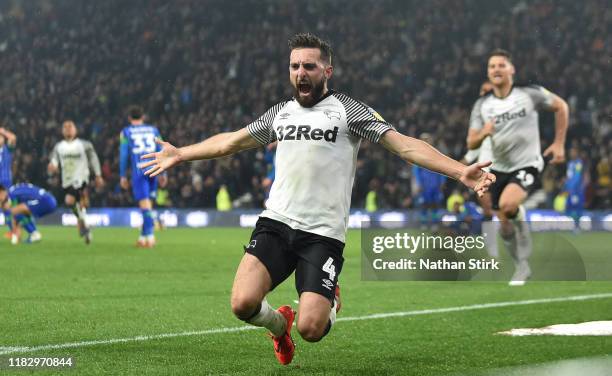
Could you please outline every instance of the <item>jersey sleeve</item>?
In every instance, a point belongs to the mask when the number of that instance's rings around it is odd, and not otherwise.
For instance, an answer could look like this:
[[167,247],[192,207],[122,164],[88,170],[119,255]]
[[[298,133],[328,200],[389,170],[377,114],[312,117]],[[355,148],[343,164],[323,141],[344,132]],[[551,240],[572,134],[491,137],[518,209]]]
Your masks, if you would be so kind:
[[470,117],[469,126],[470,129],[479,130],[483,128],[484,124],[484,120],[482,117],[481,112],[482,104],[484,100],[484,98],[479,98],[475,103],[472,109]]
[[269,109],[255,121],[247,125],[247,130],[252,137],[258,142],[263,145],[266,145],[276,141],[276,134],[273,127],[273,122],[276,116],[288,101],[284,101],[277,104]]
[[85,150],[90,168],[94,171],[95,176],[101,176],[101,168],[99,159],[95,150],[92,143],[88,141],[83,141],[84,143]]
[[54,167],[58,167],[59,165],[59,154],[58,149],[59,143],[55,145],[50,155],[50,162]]
[[534,108],[538,110],[543,110],[550,109],[553,103],[554,99],[554,95],[549,91],[543,87],[536,85],[531,86],[523,88],[534,104]]
[[395,128],[389,123],[379,114],[374,110],[363,103],[341,93],[334,93],[343,105],[345,109],[347,118],[347,124],[350,132],[359,137],[377,143],[385,132]]

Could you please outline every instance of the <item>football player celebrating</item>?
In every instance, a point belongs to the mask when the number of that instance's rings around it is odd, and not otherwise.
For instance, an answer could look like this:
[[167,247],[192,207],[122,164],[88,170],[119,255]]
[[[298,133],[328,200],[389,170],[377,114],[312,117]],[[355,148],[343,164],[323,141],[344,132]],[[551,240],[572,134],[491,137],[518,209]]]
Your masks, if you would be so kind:
[[89,194],[87,188],[92,170],[95,176],[95,183],[99,188],[104,184],[99,159],[91,142],[77,137],[77,129],[75,123],[69,119],[62,123],[62,134],[64,139],[56,144],[52,151],[49,165],[47,169],[49,174],[53,174],[61,169],[62,187],[64,191],[65,204],[70,207],[77,218],[77,225],[80,236],[84,238],[87,245],[92,241],[91,231],[86,220],[86,211],[89,205]]
[[528,261],[531,251],[531,239],[524,209],[521,205],[536,185],[538,176],[545,165],[541,155],[538,110],[545,110],[555,112],[555,125],[556,129],[554,141],[544,152],[544,157],[551,156],[551,163],[556,164],[564,162],[565,158],[564,150],[569,112],[567,103],[561,98],[540,86],[532,86],[522,87],[514,85],[515,68],[509,53],[503,50],[496,50],[489,55],[487,71],[493,90],[476,101],[471,114],[467,142],[469,149],[477,149],[489,137],[493,160],[492,173],[496,175],[497,181],[491,190],[492,202],[501,223],[501,235],[507,248],[515,263],[516,269],[509,284],[521,286],[530,277],[531,271]]
[[264,210],[260,216],[236,273],[231,298],[232,311],[241,320],[270,330],[276,356],[280,364],[290,364],[294,353],[294,345],[290,335],[295,314],[289,305],[274,310],[266,300],[266,295],[295,272],[295,282],[299,300],[297,330],[305,341],[316,342],[328,334],[335,321],[339,300],[338,278],[343,266],[343,253],[358,148],[362,138],[379,144],[407,161],[459,180],[482,195],[496,178],[482,170],[489,162],[466,166],[443,155],[425,142],[400,134],[373,109],[347,95],[327,88],[333,73],[332,50],[328,43],[309,33],[295,35],[289,42],[290,51],[288,71],[294,94],[292,99],[279,102],[251,124],[237,131],[219,134],[193,145],[177,148],[166,142],[159,142],[163,147],[161,151],[144,155],[147,162],[142,165],[147,175],[155,176],[181,162],[222,157],[247,149],[258,147],[277,141],[275,178]]

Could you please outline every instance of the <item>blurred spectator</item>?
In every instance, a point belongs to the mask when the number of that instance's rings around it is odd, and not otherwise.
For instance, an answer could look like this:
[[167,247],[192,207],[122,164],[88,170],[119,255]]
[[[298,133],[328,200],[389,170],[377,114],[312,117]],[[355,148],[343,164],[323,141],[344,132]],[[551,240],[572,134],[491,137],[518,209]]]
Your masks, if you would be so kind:
[[596,193],[597,201],[601,207],[610,207],[611,205],[612,184],[611,171],[611,166],[610,161],[607,156],[604,155],[596,166],[597,174]]
[[[150,121],[159,127],[164,138],[178,145],[190,144],[219,132],[236,129],[259,117],[269,106],[292,94],[286,77],[288,53],[285,41],[296,32],[308,30],[330,39],[336,51],[331,88],[350,93],[372,106],[404,133],[413,136],[428,131],[437,141],[437,146],[457,159],[463,155],[470,107],[485,76],[485,55],[496,46],[511,50],[518,66],[517,79],[523,83],[538,83],[567,99],[572,108],[568,140],[580,140],[582,149],[590,151],[584,160],[594,178],[586,192],[594,192],[591,207],[610,207],[610,166],[604,152],[612,147],[612,104],[609,97],[612,77],[609,73],[611,8],[606,0],[571,1],[567,0],[508,1],[491,3],[477,0],[451,1],[425,1],[381,0],[373,4],[362,0],[342,0],[333,2],[249,0],[231,2],[142,0],[66,1],[0,1],[0,123],[15,131],[21,142],[15,154],[15,180],[47,185],[44,169],[52,146],[59,138],[55,125],[69,117],[77,120],[85,138],[91,138],[101,158],[107,189],[92,197],[93,205],[129,205],[130,198],[114,189],[118,176],[118,132],[125,124],[123,113],[127,104],[138,103],[147,109]],[[214,207],[221,182],[226,182],[229,195],[243,207],[262,207],[270,181],[269,160],[260,149],[227,159],[181,166],[170,173],[169,197],[175,206]],[[380,182],[377,200],[381,207],[410,205],[409,169],[397,158],[382,152],[380,146],[364,144],[360,152],[352,206],[363,208],[372,178]],[[543,115],[542,138],[551,141],[554,131],[552,117]],[[200,174],[200,183],[190,177]]]
[[375,178],[370,181],[368,194],[367,192],[366,196],[365,205],[365,210],[368,212],[373,212],[378,211],[380,207],[379,203],[380,199],[380,184],[378,179]]

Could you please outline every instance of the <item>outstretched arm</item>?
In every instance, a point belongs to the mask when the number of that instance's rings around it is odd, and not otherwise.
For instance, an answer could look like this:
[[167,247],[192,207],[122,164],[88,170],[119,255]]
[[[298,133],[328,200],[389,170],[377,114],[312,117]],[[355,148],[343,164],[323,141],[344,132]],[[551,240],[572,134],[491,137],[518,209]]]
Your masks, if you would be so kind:
[[544,156],[552,155],[551,163],[556,164],[565,162],[565,144],[569,115],[569,108],[567,103],[560,97],[553,94],[554,98],[550,110],[555,113],[555,137],[553,142],[543,153]]
[[221,133],[211,137],[199,143],[179,148],[177,148],[169,143],[158,140],[157,141],[162,147],[161,151],[144,155],[141,158],[149,161],[142,163],[140,168],[152,167],[145,172],[146,175],[155,176],[180,163],[186,161],[213,159],[230,155],[240,151],[261,146],[250,134],[245,127],[237,131],[231,132]]
[[491,162],[476,163],[469,166],[466,166],[442,154],[433,147],[425,142],[411,137],[406,136],[394,130],[388,130],[381,139],[380,143],[387,149],[400,157],[407,162],[415,164],[450,177],[461,182],[473,190],[480,196],[486,192],[491,184],[495,182],[495,176],[482,170],[483,167],[489,166]]
[[12,132],[6,129],[7,128],[0,127],[0,135],[3,135],[6,139],[7,145],[12,148],[14,148],[16,144],[17,139],[16,135]]

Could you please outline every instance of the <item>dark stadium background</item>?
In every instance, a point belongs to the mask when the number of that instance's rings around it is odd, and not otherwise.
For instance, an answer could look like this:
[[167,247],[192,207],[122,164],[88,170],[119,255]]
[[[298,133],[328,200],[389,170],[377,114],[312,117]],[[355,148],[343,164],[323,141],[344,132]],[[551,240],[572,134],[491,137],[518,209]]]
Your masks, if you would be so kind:
[[[612,270],[610,252],[612,221],[612,71],[612,9],[610,0],[371,0],[0,0],[0,124],[19,136],[14,157],[14,183],[29,182],[51,190],[63,202],[59,178],[46,175],[52,146],[61,139],[61,123],[74,118],[82,137],[92,141],[101,160],[106,187],[93,188],[88,219],[95,228],[93,242],[88,245],[76,234],[77,218],[64,207],[38,222],[44,240],[34,244],[0,242],[0,375],[18,373],[3,372],[9,357],[74,357],[74,375],[253,375],[344,375],[495,376],[504,375],[609,376],[612,371],[612,336],[507,336],[497,334],[515,329],[612,320]],[[486,74],[487,53],[499,46],[510,51],[517,69],[517,84],[540,84],[565,99],[571,107],[567,146],[579,145],[585,165],[586,212],[579,231],[564,215],[550,210],[562,187],[566,166],[549,167],[542,173],[541,210],[530,210],[534,243],[533,278],[523,287],[508,286],[515,265],[499,239],[499,260],[509,268],[490,280],[477,272],[471,282],[453,281],[366,280],[363,272],[369,252],[365,229],[406,224],[406,233],[426,235],[412,226],[419,210],[386,210],[414,208],[410,167],[380,146],[363,142],[358,158],[352,207],[341,269],[342,309],[328,339],[312,345],[293,332],[297,355],[289,367],[278,365],[265,330],[246,325],[232,314],[229,300],[233,277],[264,202],[272,153],[262,148],[214,161],[181,164],[170,171],[165,210],[158,210],[166,228],[156,232],[155,248],[134,247],[142,217],[130,192],[119,189],[119,132],[126,124],[126,108],[132,104],[142,105],[165,139],[179,146],[193,143],[223,131],[238,130],[290,95],[287,39],[307,30],[331,41],[335,51],[332,88],[364,101],[405,134],[417,137],[425,131],[433,135],[435,147],[459,160],[463,156],[470,112]],[[266,297],[274,308],[289,303],[296,309],[296,291],[291,277]],[[551,142],[555,127],[552,113],[541,113],[542,151]],[[225,212],[215,210],[217,195],[222,186],[241,209]],[[378,212],[364,213],[365,197],[375,189]],[[37,369],[37,375],[58,375],[60,368]],[[449,180],[445,189],[447,195],[458,186]]]
[[[0,124],[18,133],[15,182],[28,181],[45,187],[58,188],[58,178],[49,179],[44,172],[52,146],[61,138],[60,125],[65,118],[75,119],[82,137],[92,140],[101,158],[106,187],[93,193],[93,206],[132,206],[129,192],[118,188],[118,133],[125,124],[125,109],[129,104],[140,103],[168,141],[182,146],[222,131],[234,130],[249,123],[276,102],[290,96],[287,73],[288,51],[286,40],[296,32],[308,30],[331,40],[335,50],[335,72],[331,87],[365,101],[402,132],[415,137],[424,131],[435,135],[434,146],[458,159],[464,154],[469,113],[485,75],[486,54],[496,46],[513,52],[519,83],[538,83],[565,98],[570,105],[571,119],[567,145],[580,145],[587,168],[587,209],[610,208],[610,152],[612,144],[610,45],[612,17],[608,1],[290,1],[119,1],[119,0],[0,1]],[[233,200],[251,192],[252,200],[242,203],[243,208],[260,208],[266,195],[262,182],[268,172],[262,149],[211,162],[184,164],[170,173],[168,206],[214,207],[218,187],[226,185]],[[378,208],[411,207],[410,168],[381,148],[364,143],[360,152],[352,207],[362,207],[368,189],[378,190]],[[543,185],[548,198],[542,205],[550,207],[565,170],[550,168],[543,175]],[[540,130],[546,146],[554,133],[553,116],[544,114]]]

